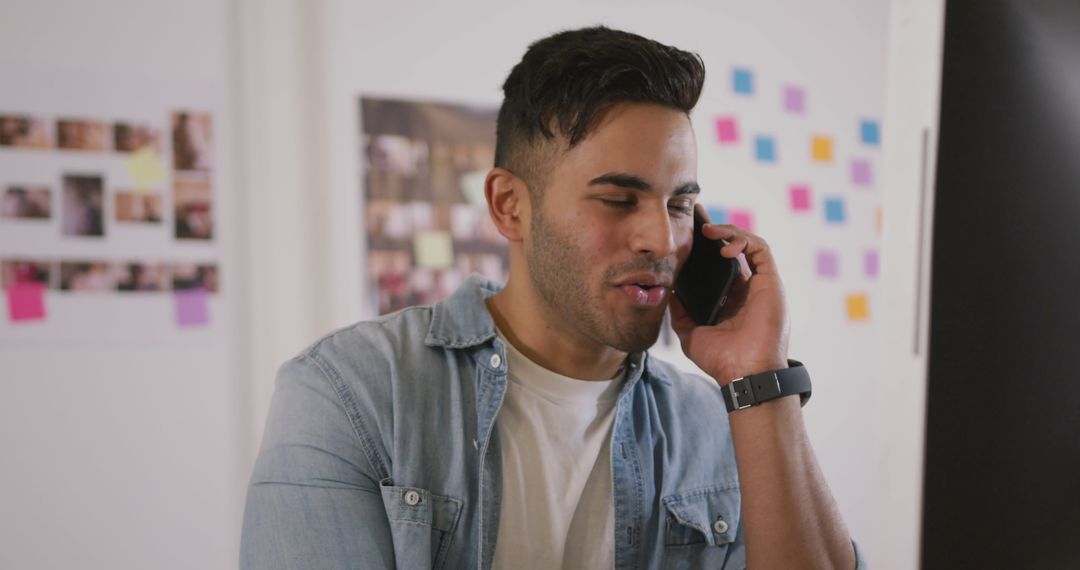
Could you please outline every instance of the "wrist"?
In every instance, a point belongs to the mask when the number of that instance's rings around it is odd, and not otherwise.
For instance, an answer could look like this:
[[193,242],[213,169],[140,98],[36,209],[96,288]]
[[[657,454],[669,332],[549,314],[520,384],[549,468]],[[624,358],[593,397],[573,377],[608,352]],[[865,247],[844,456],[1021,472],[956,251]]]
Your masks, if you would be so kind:
[[735,380],[745,377],[777,370],[787,369],[789,366],[787,359],[769,361],[740,363],[740,365],[718,373],[709,375],[722,387]]
[[755,406],[777,399],[793,395],[799,395],[800,405],[805,405],[811,394],[811,382],[808,372],[801,362],[790,359],[785,365],[763,372],[738,377],[720,387],[727,409],[729,413]]

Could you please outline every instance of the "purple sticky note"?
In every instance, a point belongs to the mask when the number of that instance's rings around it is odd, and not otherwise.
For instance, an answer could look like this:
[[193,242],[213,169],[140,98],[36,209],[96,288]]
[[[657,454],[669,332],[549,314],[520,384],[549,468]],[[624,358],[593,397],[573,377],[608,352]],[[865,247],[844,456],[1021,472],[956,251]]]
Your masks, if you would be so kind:
[[851,170],[852,180],[854,184],[864,186],[872,185],[872,168],[870,162],[864,159],[854,159],[851,164]]
[[878,276],[879,268],[879,256],[877,250],[866,250],[864,257],[864,266],[866,277],[875,278]]
[[754,232],[753,225],[753,216],[751,212],[743,210],[732,210],[729,215],[729,223],[750,232]]
[[805,112],[805,92],[800,88],[795,86],[789,85],[784,87],[783,95],[784,107],[787,112],[801,114]]
[[829,250],[819,250],[816,255],[816,273],[821,277],[836,278],[839,274],[839,261],[836,252]]
[[10,321],[15,322],[44,320],[45,316],[44,292],[46,288],[43,283],[17,283],[8,287],[7,296]]
[[790,201],[792,210],[797,211],[809,211],[811,207],[810,187],[804,184],[798,184],[790,186]]
[[208,297],[205,289],[189,289],[187,290],[178,290],[174,293],[176,312],[177,324],[182,327],[205,325],[209,322]]
[[738,141],[738,131],[737,122],[734,117],[721,117],[716,120],[716,131],[720,143],[725,144],[734,143]]

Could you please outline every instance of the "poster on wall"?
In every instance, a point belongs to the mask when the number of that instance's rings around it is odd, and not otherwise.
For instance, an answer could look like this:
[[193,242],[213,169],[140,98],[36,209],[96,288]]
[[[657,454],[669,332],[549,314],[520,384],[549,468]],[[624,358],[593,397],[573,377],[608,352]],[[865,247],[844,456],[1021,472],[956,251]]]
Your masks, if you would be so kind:
[[499,283],[505,282],[509,262],[507,244],[490,220],[483,194],[485,176],[494,163],[496,109],[439,103],[361,97],[363,186],[367,255],[368,307],[379,316],[412,305],[433,303],[448,296],[473,272]]
[[202,86],[172,87],[157,82],[132,91],[138,80],[120,82],[88,76],[15,76],[11,88],[0,99],[0,281],[6,318],[0,319],[0,337],[14,339],[87,339],[144,337],[209,329],[214,322],[212,307],[221,291],[220,180],[215,165],[218,146],[215,92]]

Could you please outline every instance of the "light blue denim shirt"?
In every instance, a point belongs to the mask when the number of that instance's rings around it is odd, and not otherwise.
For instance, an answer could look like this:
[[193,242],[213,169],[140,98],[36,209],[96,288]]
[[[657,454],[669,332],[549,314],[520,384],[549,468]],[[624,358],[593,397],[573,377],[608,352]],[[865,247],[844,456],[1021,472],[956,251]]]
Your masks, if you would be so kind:
[[[261,448],[248,489],[241,548],[241,567],[261,569],[374,568],[490,568],[499,527],[501,466],[496,420],[507,386],[506,345],[499,339],[484,300],[502,288],[474,273],[448,299],[431,305],[412,307],[328,334],[280,369]],[[744,569],[745,555],[738,475],[725,405],[714,380],[686,373],[643,352],[630,354],[626,380],[618,396],[611,441],[616,569],[689,568]]]

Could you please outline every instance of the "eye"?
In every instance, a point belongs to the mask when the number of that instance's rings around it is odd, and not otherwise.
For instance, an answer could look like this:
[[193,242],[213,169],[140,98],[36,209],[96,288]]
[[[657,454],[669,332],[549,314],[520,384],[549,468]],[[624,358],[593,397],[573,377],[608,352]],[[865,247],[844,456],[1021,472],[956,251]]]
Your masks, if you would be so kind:
[[693,213],[693,201],[689,200],[679,200],[669,204],[669,208],[673,209],[683,214],[689,215]]
[[617,208],[625,209],[633,207],[636,203],[634,201],[626,200],[615,200],[601,199],[600,201],[609,206]]

